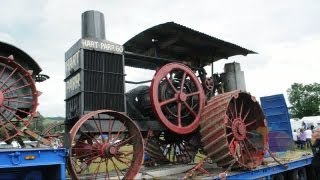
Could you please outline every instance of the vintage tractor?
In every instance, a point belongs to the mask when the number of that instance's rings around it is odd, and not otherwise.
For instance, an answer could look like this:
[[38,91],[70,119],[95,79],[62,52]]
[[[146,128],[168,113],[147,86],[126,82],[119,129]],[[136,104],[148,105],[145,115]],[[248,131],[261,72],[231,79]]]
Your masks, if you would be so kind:
[[[122,46],[105,39],[104,18],[102,13],[95,11],[88,11],[82,14],[82,38],[73,45],[65,54],[66,74],[66,123],[50,127],[42,136],[46,144],[52,145],[52,141],[61,142],[63,133],[53,129],[65,125],[65,131],[64,146],[69,148],[68,170],[73,179],[90,178],[119,178],[132,179],[137,175],[144,160],[149,165],[167,163],[188,163],[193,161],[200,148],[209,157],[221,167],[254,168],[261,164],[267,144],[267,129],[264,115],[258,103],[253,96],[246,92],[238,90],[223,93],[223,83],[218,74],[211,73],[208,78],[204,67],[210,65],[221,59],[236,55],[246,55],[254,52],[230,43],[218,39],[172,22],[161,24],[150,28],[140,33],[128,41]],[[5,136],[4,140],[8,140],[26,131],[28,125],[35,115],[38,95],[33,80],[47,78],[26,64],[21,63],[10,58],[10,52],[1,56],[0,89],[1,127],[4,131]],[[155,70],[154,76],[149,80],[137,82],[125,80],[125,66],[141,69]],[[125,93],[126,83],[140,85]],[[29,59],[31,65],[36,62]],[[27,60],[20,62],[28,62],[27,57],[23,57]],[[33,74],[27,70],[33,70]]]

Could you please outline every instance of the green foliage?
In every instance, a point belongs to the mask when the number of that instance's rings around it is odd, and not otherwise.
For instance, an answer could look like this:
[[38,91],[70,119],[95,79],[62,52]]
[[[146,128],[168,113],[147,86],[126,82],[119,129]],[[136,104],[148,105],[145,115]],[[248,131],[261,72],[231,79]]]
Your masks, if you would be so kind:
[[307,116],[315,116],[320,115],[320,84],[316,83],[303,85],[304,84],[299,83],[295,83],[290,86],[292,87],[287,90],[290,104],[291,102],[292,107],[290,107],[290,113],[292,116],[292,118],[301,118]]

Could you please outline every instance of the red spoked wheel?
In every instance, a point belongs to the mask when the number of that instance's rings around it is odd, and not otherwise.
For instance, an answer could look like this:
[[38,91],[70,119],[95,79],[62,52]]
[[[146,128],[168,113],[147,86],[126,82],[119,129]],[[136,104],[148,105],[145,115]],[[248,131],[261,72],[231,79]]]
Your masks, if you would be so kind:
[[11,139],[19,134],[22,134],[20,128],[29,126],[34,117],[36,113],[36,109],[38,105],[38,93],[35,86],[35,83],[32,77],[32,72],[25,69],[14,61],[13,56],[8,57],[10,58],[0,56],[0,129],[3,131],[0,135],[0,141],[6,141]]
[[169,63],[160,68],[155,74],[152,81],[150,90],[151,102],[154,111],[158,118],[167,128],[176,133],[181,134],[185,134],[193,132],[197,128],[199,124],[200,118],[200,114],[203,108],[205,98],[203,90],[201,84],[196,76],[192,70],[186,66],[182,64],[176,63]]
[[70,154],[68,160],[69,172],[75,180],[83,178],[88,179],[94,179],[101,178],[108,179],[112,178],[121,179],[133,179],[139,171],[143,160],[144,146],[141,134],[136,124],[128,117],[121,113],[109,110],[99,110],[90,113],[82,117],[72,128],[70,132],[71,145],[70,146]]
[[[63,123],[56,123],[58,124],[53,124],[48,127],[44,130],[43,131],[41,135],[42,135],[42,137],[47,139],[50,140],[52,146],[53,145],[55,147],[63,147],[63,140],[65,132],[65,124]],[[40,147],[40,142],[38,142],[37,147]]]
[[231,92],[219,95],[210,100],[204,109],[201,118],[202,118],[200,123],[201,127],[200,132],[202,136],[201,140],[204,146],[204,150],[211,159],[219,166],[223,167],[227,167],[232,164],[234,168],[242,168],[251,169],[261,165],[267,145],[268,137],[268,132],[265,117],[260,106],[253,96],[247,93],[238,91]]

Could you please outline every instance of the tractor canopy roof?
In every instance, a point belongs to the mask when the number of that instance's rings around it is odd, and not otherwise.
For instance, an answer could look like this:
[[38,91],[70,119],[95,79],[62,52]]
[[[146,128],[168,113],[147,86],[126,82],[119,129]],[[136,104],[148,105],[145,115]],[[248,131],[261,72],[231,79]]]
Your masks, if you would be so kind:
[[10,44],[3,42],[0,41],[0,56],[8,57],[9,55],[13,55],[15,61],[16,61],[25,68],[27,68],[27,70],[33,70],[33,74],[37,75],[38,74],[42,71],[41,67],[38,64],[33,58],[26,53],[20,49]]
[[194,67],[203,67],[221,59],[226,59],[231,56],[240,55],[254,54],[255,52],[225,41],[219,39],[200,32],[173,22],[168,22],[166,23],[157,25],[143,31],[132,38],[125,43],[124,46],[126,52],[125,57],[126,65],[134,67],[152,69],[156,69],[157,67],[172,61],[176,62],[179,61],[190,65]]

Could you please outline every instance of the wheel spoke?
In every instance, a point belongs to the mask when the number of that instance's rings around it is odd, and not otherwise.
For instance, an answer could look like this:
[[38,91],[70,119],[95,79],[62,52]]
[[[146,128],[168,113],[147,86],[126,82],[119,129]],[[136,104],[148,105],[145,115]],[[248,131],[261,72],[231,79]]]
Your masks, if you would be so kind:
[[110,142],[110,140],[112,137],[111,138],[112,129],[114,124],[114,120],[112,120],[112,124],[111,125],[111,120],[109,120],[109,129],[107,142]]
[[[133,155],[133,149],[132,151],[128,151],[122,150],[121,151],[119,150],[118,152],[121,158],[126,158],[128,156]],[[126,152],[128,153],[125,153]]]
[[257,133],[255,133],[247,131],[246,133],[249,134],[253,135],[257,135]]
[[11,76],[16,72],[17,68],[15,68],[10,74],[2,83],[0,87],[0,90],[3,86],[4,85],[5,85]]
[[250,111],[250,109],[248,109],[248,110],[244,118],[243,117],[243,122],[245,122],[248,115],[249,115]]
[[24,111],[20,109],[15,108],[4,105],[1,106],[6,109],[8,111],[15,115],[16,117],[17,118],[20,120],[22,120],[22,118],[21,118],[17,116],[16,116],[14,112],[11,111],[18,111],[28,115],[32,115],[32,113]]
[[119,171],[124,177],[124,174],[122,172],[113,160],[111,157],[110,159],[114,167],[114,169],[115,169],[119,180],[120,180],[120,176]]
[[22,97],[32,97],[32,94],[30,93],[26,94],[22,94],[14,96],[6,97],[4,98],[5,100],[10,99],[14,99]]
[[187,103],[188,102],[183,101],[184,104],[194,117],[197,117],[197,115],[193,110]]
[[200,95],[200,91],[195,91],[197,92],[193,92],[185,95],[187,95],[187,97],[198,95]]
[[124,139],[126,140],[119,141],[121,142],[116,145],[121,146],[122,146],[126,144],[128,142],[134,137],[136,136],[134,135],[130,136],[131,137]]
[[2,77],[6,68],[7,68],[7,64],[6,66],[4,66],[0,74],[0,79],[2,79]]
[[[103,158],[105,159],[106,173],[106,177],[105,175],[106,179],[111,179],[110,178],[108,168],[108,159],[107,158]],[[107,177],[108,177],[109,178],[107,178]]]
[[235,118],[237,118],[238,117],[237,112],[237,105],[236,100],[237,99],[233,98],[234,102],[234,106]]
[[[94,121],[97,128],[99,131],[103,143],[104,142],[103,134],[100,126],[98,126],[97,122],[96,122],[96,119],[93,119],[94,122]],[[100,120],[99,120],[100,121]],[[101,124],[100,125],[101,125]]]
[[171,86],[172,90],[174,90],[175,93],[179,92],[177,90],[172,83],[171,79],[169,79],[166,75],[165,77],[166,79],[170,86]]
[[174,98],[168,99],[163,101],[159,103],[160,105],[160,107],[167,104],[177,101],[177,99],[175,96]]
[[246,124],[246,128],[247,127],[257,122],[255,121],[257,120],[255,120],[251,121],[251,122]]
[[127,165],[125,166],[130,167],[131,163],[130,162],[131,160],[126,158],[122,158],[128,160],[126,161],[121,159],[120,157],[114,156],[115,157],[117,161],[122,162],[120,163]]
[[[84,154],[77,156],[73,156],[74,158],[79,159],[86,157],[91,157],[91,156],[93,157],[96,157],[100,155],[97,155],[94,154],[98,154],[96,153],[86,153],[88,154]],[[95,155],[93,156],[91,155]],[[73,148],[72,147],[72,149],[73,149]]]
[[22,75],[19,79],[9,85],[4,89],[2,91],[4,92],[10,88],[14,85],[18,83],[19,81],[23,79],[23,77]]
[[[97,143],[97,144],[101,144],[93,137],[88,135],[88,133],[89,131],[90,132],[86,127],[87,126],[83,126],[87,129],[88,132],[85,132],[83,132],[83,131],[79,129],[79,131],[81,134],[82,136],[82,134],[86,136]],[[88,139],[87,138],[87,140],[88,140]]]
[[116,136],[114,139],[117,140],[124,131],[126,129],[125,124],[125,122],[124,122],[121,127]]
[[230,133],[229,133],[226,135],[227,137],[233,134],[231,131]]
[[35,102],[26,101],[22,101],[7,99],[5,97],[4,101],[11,102],[13,102],[25,104],[32,104]]
[[232,119],[235,119],[234,115],[231,108],[229,107],[228,106],[228,111],[229,111],[232,117]]
[[243,101],[242,99],[241,104],[239,116],[240,120],[242,118],[242,114],[243,106]]
[[233,136],[229,144],[229,149],[230,147],[233,143],[235,139]]
[[33,84],[31,83],[27,84],[26,84],[17,88],[7,91],[3,92],[3,94],[8,94],[6,93],[17,91],[18,90],[29,86]]
[[96,169],[95,172],[95,179],[97,179],[98,171],[99,173],[100,166],[102,162],[102,158],[101,157],[99,164]]
[[2,117],[3,117],[6,122],[6,123],[3,122],[4,125],[8,123],[9,123],[16,132],[20,132],[19,131],[15,125],[1,113],[0,114]]
[[231,126],[233,122],[232,121],[227,115],[226,117],[228,120],[228,122],[230,122]]
[[[16,112],[12,112],[12,109],[17,110],[18,112],[19,109],[11,108],[13,107],[8,107],[5,105],[1,106],[8,111],[6,112],[9,112],[14,115],[16,119],[22,122],[25,122],[22,120],[24,119],[19,116],[14,113]],[[25,111],[20,110],[23,112]],[[8,121],[10,121],[9,119]]]
[[183,92],[185,80],[186,78],[186,74],[188,74],[184,71],[181,82],[180,88],[180,92]]

